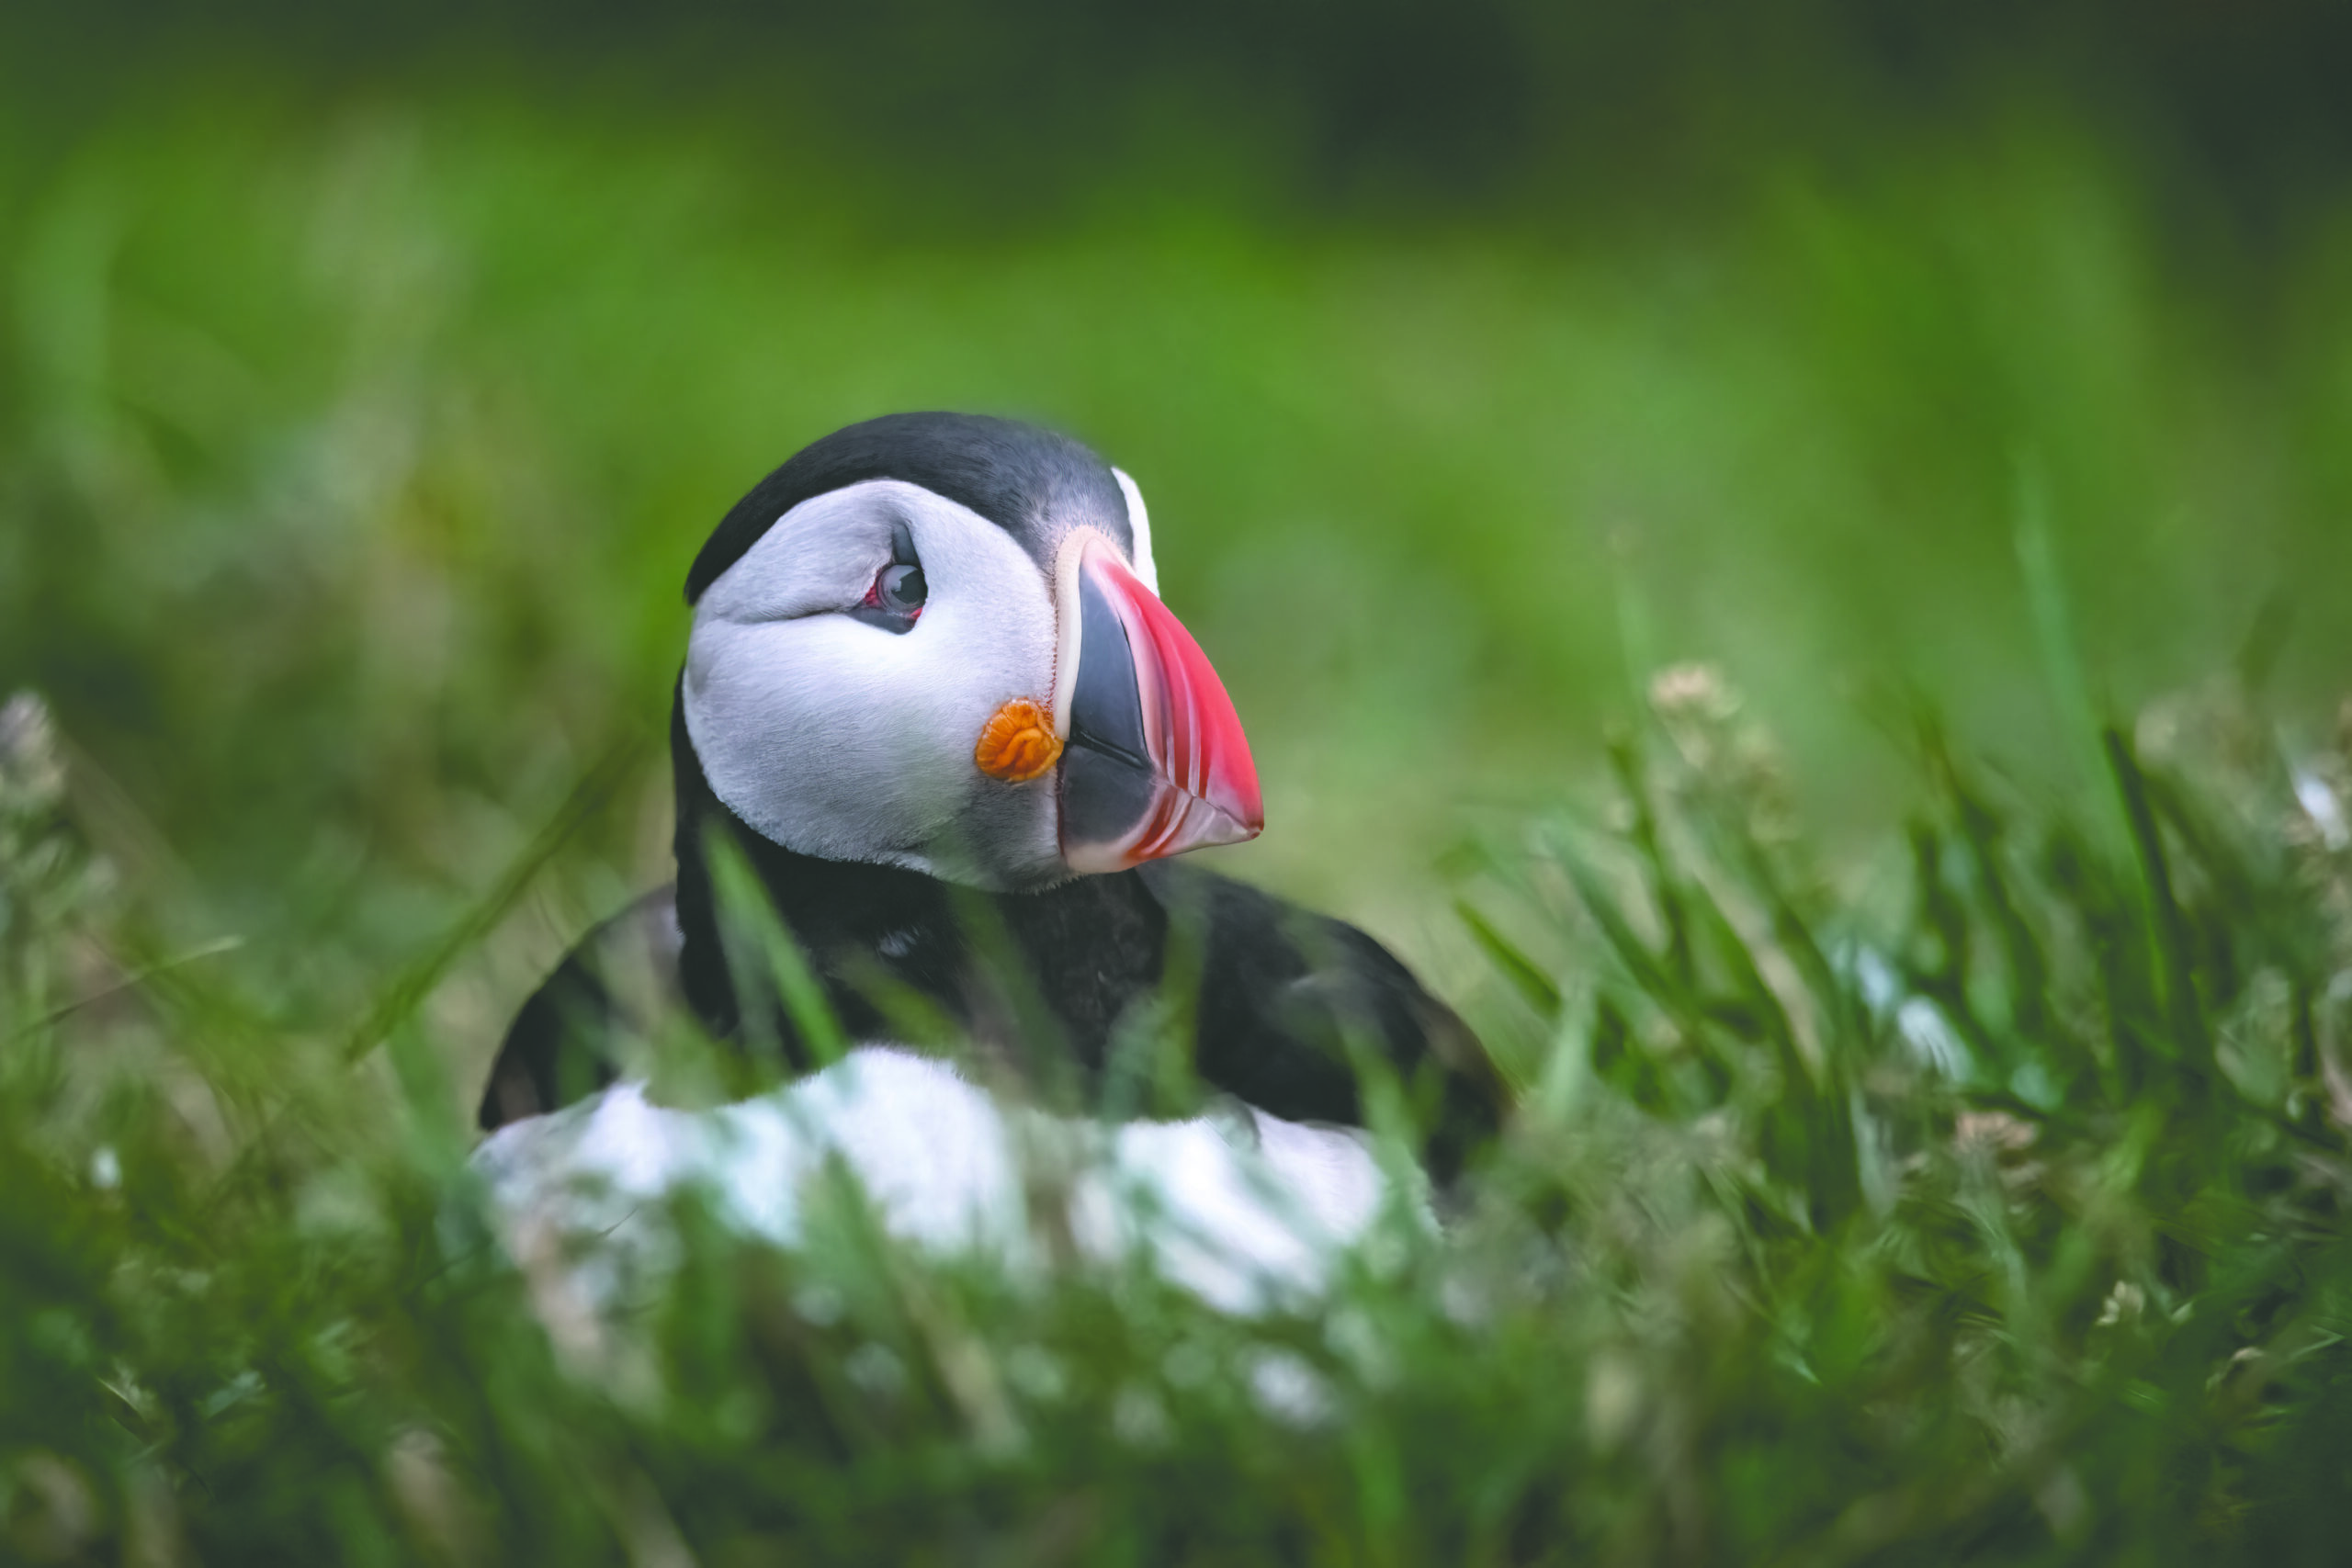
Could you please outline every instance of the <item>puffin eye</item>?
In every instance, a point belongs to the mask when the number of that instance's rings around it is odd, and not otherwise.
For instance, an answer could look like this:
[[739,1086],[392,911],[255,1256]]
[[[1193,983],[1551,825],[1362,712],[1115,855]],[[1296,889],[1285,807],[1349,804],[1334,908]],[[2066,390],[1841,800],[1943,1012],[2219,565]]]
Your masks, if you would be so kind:
[[920,564],[895,562],[884,569],[876,580],[872,593],[878,606],[896,614],[911,615],[922,607],[927,596],[927,585]]
[[912,628],[927,600],[927,581],[913,546],[910,530],[902,520],[893,524],[891,559],[880,570],[860,603],[848,612],[855,619],[901,635]]

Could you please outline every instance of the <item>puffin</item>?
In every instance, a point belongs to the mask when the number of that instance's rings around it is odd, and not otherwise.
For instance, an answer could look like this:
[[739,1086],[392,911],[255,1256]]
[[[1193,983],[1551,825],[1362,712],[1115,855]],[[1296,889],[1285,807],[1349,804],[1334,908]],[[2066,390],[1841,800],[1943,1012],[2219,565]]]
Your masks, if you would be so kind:
[[527,998],[503,1039],[480,1104],[479,1125],[494,1135],[630,1089],[616,1040],[651,1008],[678,1008],[718,1041],[772,1046],[801,1075],[828,1070],[766,948],[741,934],[745,886],[788,937],[843,1041],[895,1055],[879,1084],[902,1080],[910,1018],[932,1020],[989,1066],[1102,1114],[1123,1048],[1138,1038],[1171,1039],[1188,1054],[1192,1080],[1267,1127],[1364,1127],[1367,1053],[1393,1073],[1417,1111],[1428,1173],[1444,1190],[1507,1112],[1503,1085],[1473,1032],[1370,934],[1179,857],[1256,838],[1265,820],[1255,765],[1234,705],[1200,645],[1159,597],[1150,522],[1136,482],[1072,437],[1008,418],[912,412],[853,423],[797,451],[731,507],[694,558],[684,586],[693,619],[670,716],[676,878],[593,930]]

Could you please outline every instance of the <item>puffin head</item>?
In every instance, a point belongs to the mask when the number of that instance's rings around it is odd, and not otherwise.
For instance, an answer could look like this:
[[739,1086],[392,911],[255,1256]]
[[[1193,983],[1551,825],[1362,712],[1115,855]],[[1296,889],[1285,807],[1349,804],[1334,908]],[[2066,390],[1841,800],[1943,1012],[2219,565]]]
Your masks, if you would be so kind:
[[1238,718],[1207,657],[1158,597],[1147,513],[1135,482],[1075,440],[1012,421],[951,413],[906,413],[853,424],[802,449],[737,502],[695,558],[685,591],[695,614],[681,692],[685,733],[712,795],[761,837],[807,856],[893,865],[991,890],[1022,890],[1258,835],[1263,825],[1259,783]]

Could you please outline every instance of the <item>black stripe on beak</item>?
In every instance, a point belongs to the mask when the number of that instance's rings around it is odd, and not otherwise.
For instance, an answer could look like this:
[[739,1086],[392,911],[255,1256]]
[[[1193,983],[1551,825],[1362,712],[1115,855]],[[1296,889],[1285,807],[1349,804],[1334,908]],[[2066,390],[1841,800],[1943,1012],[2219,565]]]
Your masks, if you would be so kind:
[[1141,822],[1153,799],[1156,773],[1146,737],[1136,663],[1125,626],[1093,578],[1081,572],[1078,583],[1081,629],[1079,665],[1070,710],[1070,728],[1061,765],[1061,807],[1064,835],[1084,841],[1109,842],[1122,839]]

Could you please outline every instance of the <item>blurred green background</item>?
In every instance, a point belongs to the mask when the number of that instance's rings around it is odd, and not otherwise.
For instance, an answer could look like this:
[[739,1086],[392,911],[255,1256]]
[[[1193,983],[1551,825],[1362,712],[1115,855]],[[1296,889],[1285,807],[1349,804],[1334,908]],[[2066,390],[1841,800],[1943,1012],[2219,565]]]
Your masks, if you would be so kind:
[[[679,585],[695,547],[736,495],[806,440],[876,412],[937,406],[1026,415],[1078,434],[1136,476],[1152,506],[1166,596],[1214,656],[1253,736],[1271,829],[1226,866],[1361,919],[1453,985],[1465,962],[1439,890],[1445,846],[1578,790],[1647,666],[1716,660],[1784,742],[1811,825],[1836,844],[1883,825],[1904,762],[1886,715],[1921,693],[2036,788],[2058,788],[2064,748],[2018,560],[2020,524],[2046,527],[2071,592],[2096,695],[2120,709],[2254,657],[2313,723],[2343,683],[2352,574],[2352,31],[2343,6],[1766,4],[968,7],[901,0],[855,8],[11,6],[0,32],[0,690],[40,689],[81,752],[80,802],[175,942],[231,935],[287,1023],[331,1031],[480,896],[586,769],[626,735],[661,736],[685,623]],[[667,871],[666,767],[650,751],[628,799],[602,816],[435,1007],[462,1052],[483,1051],[522,989],[586,921]]]

